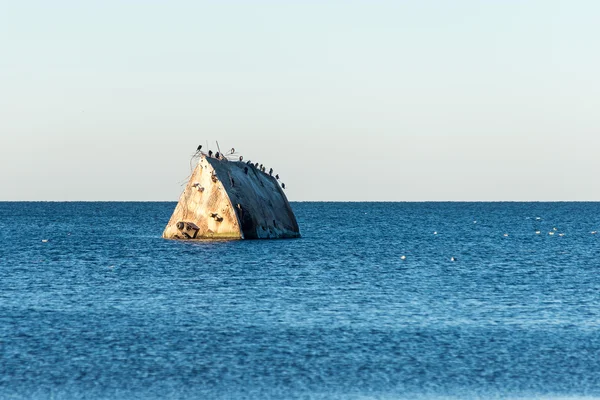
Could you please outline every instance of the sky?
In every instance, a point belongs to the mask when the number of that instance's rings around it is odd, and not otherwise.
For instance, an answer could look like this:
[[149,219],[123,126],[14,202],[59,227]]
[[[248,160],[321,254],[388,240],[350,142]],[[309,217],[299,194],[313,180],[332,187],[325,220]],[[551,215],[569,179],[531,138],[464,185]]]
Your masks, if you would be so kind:
[[600,1],[505,0],[323,1],[193,1],[181,0],[0,1],[0,201],[177,201],[190,172],[190,157],[200,143],[215,150],[217,140],[222,149],[234,147],[244,157],[274,168],[286,184],[288,199],[298,201],[600,201],[598,156],[600,148]]

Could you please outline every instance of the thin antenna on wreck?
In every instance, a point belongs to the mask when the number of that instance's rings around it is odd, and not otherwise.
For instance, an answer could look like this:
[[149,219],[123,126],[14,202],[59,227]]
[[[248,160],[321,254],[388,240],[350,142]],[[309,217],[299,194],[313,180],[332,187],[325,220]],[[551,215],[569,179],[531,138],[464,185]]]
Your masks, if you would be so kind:
[[222,154],[222,153],[219,146],[218,141],[216,141],[217,148],[220,154]]

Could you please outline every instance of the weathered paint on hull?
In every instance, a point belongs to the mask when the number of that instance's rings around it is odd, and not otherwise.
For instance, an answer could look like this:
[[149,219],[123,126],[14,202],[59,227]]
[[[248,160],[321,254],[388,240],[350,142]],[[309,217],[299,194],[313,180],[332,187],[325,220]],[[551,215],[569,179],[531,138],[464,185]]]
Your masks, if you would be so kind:
[[185,189],[181,196],[172,216],[163,233],[163,238],[188,240],[199,239],[249,239],[294,238],[300,237],[300,232],[295,216],[283,191],[275,178],[245,163],[220,160],[202,155]]

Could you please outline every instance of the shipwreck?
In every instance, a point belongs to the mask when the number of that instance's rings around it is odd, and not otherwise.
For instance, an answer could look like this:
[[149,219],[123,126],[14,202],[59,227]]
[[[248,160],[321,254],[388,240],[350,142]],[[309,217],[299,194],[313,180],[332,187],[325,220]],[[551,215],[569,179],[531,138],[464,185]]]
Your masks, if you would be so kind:
[[198,161],[171,217],[163,233],[163,238],[187,240],[204,239],[258,239],[297,238],[301,236],[296,218],[284,192],[285,185],[279,183],[278,177],[272,176],[272,170],[267,172],[265,167],[239,160],[233,161],[218,153],[214,155],[200,152],[200,145],[196,157]]

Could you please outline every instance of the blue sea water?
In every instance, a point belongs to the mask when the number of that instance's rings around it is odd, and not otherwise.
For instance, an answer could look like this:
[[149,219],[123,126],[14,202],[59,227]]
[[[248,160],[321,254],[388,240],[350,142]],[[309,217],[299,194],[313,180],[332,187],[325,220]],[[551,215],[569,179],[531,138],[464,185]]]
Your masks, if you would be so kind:
[[0,203],[0,399],[435,399],[600,397],[600,233],[600,203],[292,203],[304,237],[295,240],[184,242],[162,240],[161,233],[176,203],[108,203]]

